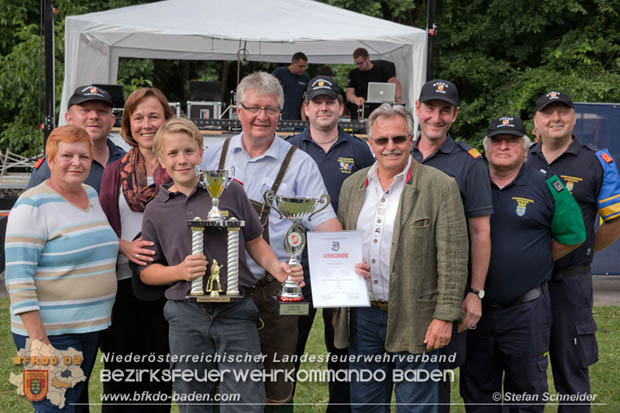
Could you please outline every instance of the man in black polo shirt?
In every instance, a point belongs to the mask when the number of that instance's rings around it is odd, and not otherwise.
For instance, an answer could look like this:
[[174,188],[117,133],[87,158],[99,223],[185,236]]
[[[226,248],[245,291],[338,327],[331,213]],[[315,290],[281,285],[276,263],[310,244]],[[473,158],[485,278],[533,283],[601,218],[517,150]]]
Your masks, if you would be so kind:
[[[395,102],[402,102],[402,88],[400,83],[395,76],[395,75],[386,69],[385,65],[378,65],[371,62],[367,49],[359,48],[353,52],[354,61],[357,67],[349,72],[346,94],[347,101],[358,107],[363,107],[368,95],[368,82],[387,82],[396,84],[395,93]],[[355,112],[351,110],[352,118],[356,116]],[[373,111],[369,109],[368,113]],[[376,107],[380,106],[377,103]]]
[[[551,277],[553,261],[573,250],[585,240],[585,230],[579,207],[557,176],[547,178],[524,165],[531,141],[525,134],[525,128],[521,120],[515,117],[501,117],[493,121],[483,142],[489,164],[494,213],[491,217],[492,253],[486,283],[486,293],[483,299],[483,313],[476,329],[469,332],[467,339],[467,355],[465,364],[461,370],[461,391],[468,412],[502,412],[502,401],[497,396],[504,392],[503,400],[504,406],[522,403],[515,407],[520,411],[544,411],[544,394],[547,390],[547,359],[551,321],[551,306],[547,282]],[[516,401],[517,394],[523,398]]]
[[[341,185],[345,179],[358,170],[373,164],[375,160],[369,147],[365,142],[346,133],[338,124],[338,120],[344,109],[342,96],[339,88],[333,78],[326,76],[318,76],[309,81],[304,106],[304,110],[309,120],[309,126],[303,132],[288,139],[289,143],[298,147],[307,153],[314,159],[318,166],[331,199],[332,206],[337,210]],[[330,413],[339,412],[350,412],[349,386],[347,382],[335,381],[329,383],[329,404],[326,411]],[[347,349],[338,349],[334,347],[334,332],[331,320],[335,309],[327,309],[322,310],[325,327],[325,341],[327,352],[340,356],[347,356]],[[298,318],[298,334],[297,355],[304,354],[306,342],[317,310],[311,306],[310,315]],[[312,302],[307,254],[305,250],[302,261],[304,269],[306,286],[302,289],[306,300]],[[335,362],[330,359],[327,366],[331,370],[347,370],[348,362]],[[298,362],[296,368],[300,367]]]
[[[68,109],[65,115],[66,124],[77,126],[86,130],[92,140],[94,155],[89,175],[84,182],[91,186],[99,193],[103,171],[106,165],[120,158],[125,154],[124,150],[114,144],[108,137],[115,120],[115,116],[112,112],[113,104],[110,94],[102,88],[90,85],[77,87],[68,102]],[[46,160],[43,156],[36,162],[27,187],[30,188],[38,185],[50,177],[50,171]]]
[[[462,141],[455,142],[447,133],[457,118],[459,110],[459,99],[457,87],[452,82],[437,79],[427,82],[422,87],[419,99],[416,103],[416,110],[421,130],[420,136],[414,144],[413,155],[418,162],[434,167],[455,178],[460,190],[468,225],[470,245],[470,282],[463,303],[464,319],[453,333],[451,343],[443,350],[446,355],[457,354],[456,362],[442,365],[442,368],[453,368],[463,364],[465,355],[465,331],[476,326],[482,312],[481,299],[483,295],[491,248],[489,216],[493,211],[489,179],[485,164],[479,152]],[[450,382],[446,381],[441,384],[439,393],[440,411],[448,413],[450,398]]]
[[[560,92],[552,91],[541,96],[536,102],[535,125],[543,140],[530,149],[527,165],[541,172],[547,176],[558,175],[580,205],[587,234],[586,240],[579,248],[555,263],[549,289],[552,301],[553,323],[551,334],[550,354],[555,386],[559,393],[577,395],[589,394],[590,390],[588,367],[598,361],[598,349],[595,334],[597,328],[592,313],[593,304],[591,263],[594,252],[602,250],[613,243],[620,234],[620,178],[614,161],[606,149],[598,151],[590,145],[583,145],[572,133],[577,118],[570,96]],[[579,405],[572,405],[562,402],[558,411],[589,412],[590,406],[582,400],[578,400]],[[597,211],[603,222],[595,232],[595,223]]]

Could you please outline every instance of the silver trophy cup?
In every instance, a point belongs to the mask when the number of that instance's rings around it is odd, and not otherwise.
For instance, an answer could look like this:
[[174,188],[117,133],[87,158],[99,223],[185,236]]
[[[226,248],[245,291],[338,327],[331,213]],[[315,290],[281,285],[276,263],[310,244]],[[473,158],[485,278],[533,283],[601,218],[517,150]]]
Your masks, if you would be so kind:
[[[265,203],[270,204],[275,211],[279,214],[280,218],[286,218],[291,220],[293,224],[287,231],[283,242],[285,250],[289,256],[289,265],[293,266],[299,265],[298,256],[303,252],[306,242],[305,230],[301,224],[301,220],[307,217],[310,221],[313,216],[327,207],[330,202],[330,198],[328,194],[323,194],[319,199],[294,196],[282,196],[276,195],[270,190],[264,193]],[[287,278],[284,284],[281,295],[279,297],[279,301],[302,301],[303,297],[301,289],[297,283]]]

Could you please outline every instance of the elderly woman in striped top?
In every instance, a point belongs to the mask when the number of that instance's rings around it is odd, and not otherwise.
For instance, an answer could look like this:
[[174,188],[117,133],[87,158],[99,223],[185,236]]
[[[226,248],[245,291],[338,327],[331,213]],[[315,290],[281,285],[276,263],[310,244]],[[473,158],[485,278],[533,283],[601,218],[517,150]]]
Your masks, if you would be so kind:
[[[118,251],[118,239],[101,208],[96,191],[83,183],[89,173],[93,155],[92,142],[87,132],[75,126],[64,126],[55,129],[49,136],[46,146],[46,154],[51,172],[51,177],[39,185],[26,191],[20,196],[9,215],[5,242],[6,268],[5,279],[10,298],[11,328],[17,349],[42,348],[42,342],[62,351],[71,347],[82,353],[81,368],[87,378],[90,374],[95,360],[100,332],[110,325],[112,307],[116,292],[115,268]],[[66,390],[63,411],[73,412],[84,381]],[[61,410],[47,399],[34,402],[36,412]]]

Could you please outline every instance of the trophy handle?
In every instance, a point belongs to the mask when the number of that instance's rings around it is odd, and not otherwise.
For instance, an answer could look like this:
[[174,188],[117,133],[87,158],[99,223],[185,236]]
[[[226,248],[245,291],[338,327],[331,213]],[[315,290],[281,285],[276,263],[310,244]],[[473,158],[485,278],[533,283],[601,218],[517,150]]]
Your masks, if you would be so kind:
[[267,204],[279,214],[279,218],[284,218],[284,215],[279,211],[275,205],[275,194],[273,190],[269,189],[264,194],[264,200],[265,204]]
[[324,205],[320,208],[311,213],[308,217],[308,221],[310,221],[314,215],[315,215],[325,209],[330,203],[330,196],[327,194],[323,194],[320,198],[315,205],[319,205],[323,203]]
[[227,188],[232,182],[234,180],[235,170],[234,166],[231,166],[231,167],[228,171],[227,177],[225,182],[224,183],[224,188]]
[[200,166],[195,166],[195,172],[197,179],[197,183],[198,185],[202,185],[205,189],[206,187],[206,186],[204,182],[204,177],[202,173],[202,168],[201,170]]

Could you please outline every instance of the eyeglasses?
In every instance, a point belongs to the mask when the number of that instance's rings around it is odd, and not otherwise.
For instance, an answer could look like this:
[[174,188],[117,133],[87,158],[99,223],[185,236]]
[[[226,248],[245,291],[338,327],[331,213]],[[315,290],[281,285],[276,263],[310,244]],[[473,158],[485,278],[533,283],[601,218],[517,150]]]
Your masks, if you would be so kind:
[[272,116],[279,114],[280,110],[280,108],[270,107],[271,106],[263,107],[255,106],[247,107],[242,103],[240,103],[241,107],[246,110],[250,113],[254,115],[258,114],[262,109],[267,115]]
[[377,139],[371,138],[371,140],[378,146],[386,146],[390,140],[396,145],[402,144],[407,141],[408,137],[408,136],[403,135],[399,135],[391,138],[385,137],[375,138]]

